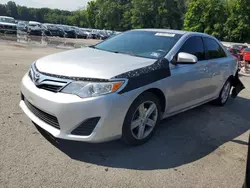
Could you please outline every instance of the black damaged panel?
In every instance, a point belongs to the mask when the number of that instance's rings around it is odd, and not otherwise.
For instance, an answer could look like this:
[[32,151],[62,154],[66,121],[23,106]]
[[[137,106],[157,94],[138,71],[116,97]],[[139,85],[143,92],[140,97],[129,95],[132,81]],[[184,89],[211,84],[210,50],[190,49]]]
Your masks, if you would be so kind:
[[239,70],[238,70],[233,80],[232,81],[232,86],[234,87],[231,94],[232,98],[236,98],[241,91],[245,89],[245,86],[244,85],[239,78]]
[[171,76],[171,74],[169,66],[169,61],[166,59],[160,59],[153,64],[149,66],[134,70],[124,73],[113,78],[119,79],[120,78],[124,78],[128,79],[128,83],[125,88],[121,91],[119,93],[121,94],[138,88],[152,83],[165,78]]

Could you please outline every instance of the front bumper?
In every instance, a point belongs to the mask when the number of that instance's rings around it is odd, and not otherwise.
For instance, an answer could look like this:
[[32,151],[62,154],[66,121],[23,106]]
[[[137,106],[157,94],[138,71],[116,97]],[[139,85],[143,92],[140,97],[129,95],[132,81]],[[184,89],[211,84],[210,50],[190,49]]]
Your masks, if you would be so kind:
[[[21,90],[24,97],[34,106],[51,115],[55,116],[58,120],[60,127],[60,129],[55,128],[41,120],[29,110],[23,99],[20,103],[20,106],[27,116],[36,124],[57,138],[80,141],[96,143],[108,141],[119,138],[122,133],[122,127],[125,116],[130,105],[129,98],[123,95],[115,94],[117,93],[97,97],[82,99],[77,96],[63,93],[55,93],[37,88],[26,73],[22,81]],[[87,119],[94,117],[100,117],[100,119],[93,131],[89,136],[85,136],[73,135],[71,132]]]

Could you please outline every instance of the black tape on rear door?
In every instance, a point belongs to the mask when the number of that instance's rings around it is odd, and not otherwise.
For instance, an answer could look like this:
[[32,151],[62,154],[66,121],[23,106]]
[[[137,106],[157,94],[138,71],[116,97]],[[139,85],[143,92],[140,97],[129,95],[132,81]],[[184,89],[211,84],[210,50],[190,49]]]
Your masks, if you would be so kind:
[[124,78],[128,79],[128,83],[126,86],[123,90],[119,92],[120,94],[133,90],[152,83],[165,78],[171,76],[171,74],[169,66],[169,61],[166,59],[160,59],[153,64],[149,66],[130,71],[122,74],[115,77],[113,78]]

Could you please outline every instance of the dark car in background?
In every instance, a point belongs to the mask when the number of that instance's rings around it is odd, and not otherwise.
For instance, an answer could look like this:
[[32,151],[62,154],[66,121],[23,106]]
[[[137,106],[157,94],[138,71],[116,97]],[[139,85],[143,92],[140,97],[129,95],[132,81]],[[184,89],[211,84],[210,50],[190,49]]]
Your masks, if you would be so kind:
[[50,36],[65,37],[67,37],[67,33],[66,32],[65,33],[63,29],[53,24],[43,24],[47,29],[50,34]]
[[88,34],[81,29],[77,27],[72,27],[75,32],[77,36],[76,38],[82,38],[86,39],[88,36]]
[[18,31],[27,32],[28,30],[28,24],[27,23],[23,21],[19,21],[17,24],[17,29]]
[[239,62],[241,59],[241,54],[239,50],[234,48],[230,48],[230,47],[226,49],[234,56],[238,59]]
[[64,25],[59,25],[58,27],[64,31],[67,35],[68,38],[78,38],[77,32],[76,31],[73,27]]
[[40,23],[38,22],[30,21],[28,24],[28,29],[27,33],[30,35],[39,36],[47,36],[45,35],[49,36],[51,35],[50,31],[44,26]]
[[231,48],[234,49],[238,50],[240,55],[240,61],[243,61],[243,54],[242,53],[245,48],[249,48],[248,47],[247,45],[232,45]]
[[108,38],[109,38],[109,33],[105,31],[97,31],[96,36],[97,39],[104,40]]
[[232,45],[232,47],[231,48],[239,50],[241,53],[244,48],[248,48],[248,46],[246,45]]
[[98,39],[98,31],[93,29],[91,32],[92,39]]
[[11,17],[4,16],[0,16],[0,31],[1,33],[10,34],[15,34],[17,33],[17,29],[15,21],[15,19]]

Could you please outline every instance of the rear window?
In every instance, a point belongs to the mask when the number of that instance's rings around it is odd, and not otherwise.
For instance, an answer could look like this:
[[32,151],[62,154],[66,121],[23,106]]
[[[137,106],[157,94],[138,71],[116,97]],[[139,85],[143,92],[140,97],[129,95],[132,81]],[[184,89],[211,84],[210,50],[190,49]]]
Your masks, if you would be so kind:
[[137,56],[146,58],[157,59],[165,56],[172,48],[181,37],[182,35],[172,33],[164,32],[141,31],[128,31],[104,41],[104,42],[100,43],[95,46],[94,47],[98,49],[112,52],[117,53],[122,53]]

